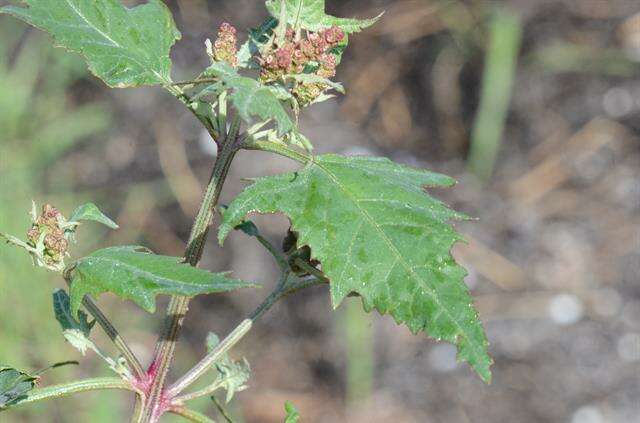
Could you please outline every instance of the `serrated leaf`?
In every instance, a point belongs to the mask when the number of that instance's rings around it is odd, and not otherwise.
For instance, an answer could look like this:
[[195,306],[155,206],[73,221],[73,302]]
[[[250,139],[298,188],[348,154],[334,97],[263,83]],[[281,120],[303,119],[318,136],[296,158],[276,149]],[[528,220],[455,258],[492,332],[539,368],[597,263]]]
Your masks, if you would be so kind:
[[381,313],[389,313],[399,322],[405,323],[414,333],[424,330],[432,337],[457,344],[458,358],[468,362],[485,381],[489,381],[491,360],[487,352],[487,340],[464,281],[466,271],[456,263],[450,254],[451,246],[463,238],[449,225],[449,220],[466,218],[425,193],[423,187],[448,187],[454,184],[454,180],[446,176],[404,166],[379,158],[323,155],[315,157],[301,171],[258,179],[234,200],[225,212],[219,234],[220,243],[234,227],[251,212],[268,213],[283,212],[290,218],[293,230],[299,233],[299,245],[310,245],[314,258],[321,261],[323,271],[331,281],[331,294],[334,308],[352,291],[359,294],[367,311],[375,308]]
[[8,366],[0,364],[0,411],[7,408],[25,398],[28,392],[35,388],[38,377],[18,370]]
[[374,24],[382,15],[369,19],[359,19],[341,18],[329,15],[325,13],[325,0],[267,0],[266,5],[268,12],[275,18],[281,17],[281,10],[283,3],[286,9],[287,23],[291,26],[309,30],[314,32],[335,25],[339,27],[346,33],[358,32]]
[[85,294],[97,296],[105,292],[111,292],[125,299],[131,300],[148,312],[153,313],[155,309],[155,297],[160,294],[190,296],[204,294],[226,292],[242,288],[256,286],[248,282],[227,278],[225,273],[214,273],[182,263],[183,258],[158,255],[143,252],[144,248],[136,246],[120,246],[98,250],[76,262],[70,290],[70,302],[72,314],[76,317],[82,300]]
[[273,119],[277,124],[279,134],[282,135],[290,131],[294,128],[293,122],[274,93],[266,86],[254,79],[242,76],[237,73],[236,69],[225,63],[221,62],[213,63],[207,70],[207,73],[220,79],[232,92],[229,97],[238,112],[244,121],[250,124],[254,122],[254,117],[258,117],[262,120],[266,120]]
[[74,211],[68,221],[74,222],[87,221],[92,221],[100,223],[112,229],[118,229],[119,227],[116,223],[107,216],[93,203],[87,203],[80,206]]
[[284,421],[284,423],[297,423],[300,417],[299,411],[297,409],[290,401],[286,401],[285,404],[285,409],[286,415]]
[[81,54],[85,57],[91,71],[111,87],[131,87],[144,85],[165,84],[170,82],[171,61],[169,55],[170,48],[180,37],[170,12],[161,0],[150,0],[145,4],[132,8],[125,8],[119,0],[102,0],[98,1],[76,0],[23,0],[28,7],[5,6],[0,12],[10,14],[32,25],[49,32],[54,38],[56,45]]
[[88,337],[92,328],[95,324],[95,320],[90,323],[85,312],[81,311],[78,311],[78,319],[76,320],[71,311],[70,304],[70,300],[68,295],[63,289],[58,289],[53,294],[53,306],[56,319],[59,323],[63,331],[70,330],[76,330]]

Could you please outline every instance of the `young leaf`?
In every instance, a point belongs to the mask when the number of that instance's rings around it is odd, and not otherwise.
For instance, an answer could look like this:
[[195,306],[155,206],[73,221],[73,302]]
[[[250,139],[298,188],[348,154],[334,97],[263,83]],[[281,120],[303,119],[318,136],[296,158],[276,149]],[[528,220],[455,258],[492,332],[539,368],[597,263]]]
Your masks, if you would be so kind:
[[464,215],[457,213],[424,193],[423,186],[449,187],[456,181],[445,176],[396,164],[386,159],[324,155],[315,157],[301,171],[258,179],[233,201],[225,212],[219,234],[220,241],[251,212],[267,213],[282,212],[289,216],[293,230],[299,233],[299,245],[310,245],[314,258],[321,261],[323,271],[331,281],[331,293],[334,308],[352,291],[359,294],[367,311],[375,308],[381,313],[389,313],[399,322],[404,323],[415,333],[423,329],[432,337],[454,343],[458,348],[458,359],[467,361],[485,381],[489,381],[491,360],[487,352],[487,341],[463,279],[467,273],[451,257],[450,250],[454,243],[462,239],[449,224],[450,219],[465,219]]
[[268,12],[275,18],[281,17],[281,9],[283,5],[286,9],[287,23],[292,26],[311,31],[317,31],[334,25],[339,27],[346,33],[358,32],[374,24],[381,16],[381,14],[374,18],[361,20],[335,17],[325,13],[325,0],[267,0],[266,5]]
[[98,250],[79,260],[75,264],[70,291],[70,305],[73,316],[78,316],[78,311],[85,294],[97,296],[105,292],[111,292],[125,299],[130,299],[148,312],[155,313],[155,297],[159,294],[190,296],[212,293],[225,292],[256,285],[246,282],[227,278],[225,273],[214,273],[182,263],[183,258],[157,255],[148,253],[142,246],[119,246]]
[[95,324],[95,320],[89,323],[86,313],[82,311],[78,311],[78,319],[76,320],[71,312],[69,295],[64,290],[59,289],[53,292],[53,302],[54,312],[56,319],[59,323],[63,331],[70,330],[76,330],[88,337],[92,328]]
[[285,410],[286,414],[285,418],[284,423],[297,423],[300,417],[299,412],[295,406],[290,401],[286,401],[285,404]]
[[268,41],[268,34],[277,27],[278,23],[277,19],[269,17],[258,28],[249,30],[248,40],[240,47],[237,54],[238,66],[246,68],[252,68],[251,58],[257,53],[258,53],[261,46]]
[[94,203],[87,203],[76,208],[76,209],[68,220],[71,222],[90,221],[94,221],[102,224],[112,229],[118,229],[119,227],[116,223],[103,213],[100,210]]
[[294,126],[291,119],[276,96],[267,86],[260,84],[257,80],[239,75],[235,69],[226,63],[218,62],[213,64],[207,69],[207,73],[219,78],[232,91],[230,98],[233,104],[243,120],[250,124],[254,123],[252,117],[258,117],[262,120],[274,119],[277,124],[279,134],[282,135],[292,130]]
[[22,399],[25,398],[28,392],[35,388],[38,377],[15,369],[11,367],[0,364],[0,411],[18,402]]
[[[233,361],[226,353],[214,366],[218,373],[218,377],[214,384],[225,389],[226,393],[225,403],[229,403],[237,391],[238,392],[242,391],[247,388],[246,383],[250,377],[250,366],[248,362],[245,358],[239,361]],[[211,351],[219,344],[219,337],[215,334],[210,332],[207,337],[206,342],[208,350]]]
[[150,0],[145,4],[130,9],[123,6],[120,0],[103,0],[97,1],[75,0],[23,0],[28,7],[5,6],[0,12],[10,14],[32,25],[49,32],[54,38],[56,45],[81,54],[85,57],[91,71],[111,87],[132,87],[144,85],[165,84],[171,81],[170,77],[171,61],[169,55],[170,48],[181,36],[176,28],[170,12],[161,0]]

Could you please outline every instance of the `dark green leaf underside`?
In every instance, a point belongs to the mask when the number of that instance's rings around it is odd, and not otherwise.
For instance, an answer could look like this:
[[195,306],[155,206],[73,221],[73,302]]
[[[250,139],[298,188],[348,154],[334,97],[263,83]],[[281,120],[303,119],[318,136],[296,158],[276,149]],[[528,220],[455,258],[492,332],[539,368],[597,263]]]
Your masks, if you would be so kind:
[[337,306],[349,293],[356,292],[360,295],[367,310],[375,308],[382,313],[389,313],[399,322],[405,323],[413,332],[424,330],[432,337],[455,343],[458,347],[458,358],[468,362],[485,381],[489,381],[491,360],[487,352],[487,341],[464,280],[466,273],[449,254],[453,244],[462,239],[449,224],[450,220],[467,218],[424,193],[424,186],[445,187],[453,185],[455,181],[445,176],[396,164],[386,159],[325,155],[316,157],[305,168],[297,172],[258,179],[233,201],[225,212],[219,235],[220,241],[250,213],[285,213],[291,220],[293,229],[299,233],[299,244],[311,246],[313,256],[321,261],[323,271],[330,279],[333,304]]

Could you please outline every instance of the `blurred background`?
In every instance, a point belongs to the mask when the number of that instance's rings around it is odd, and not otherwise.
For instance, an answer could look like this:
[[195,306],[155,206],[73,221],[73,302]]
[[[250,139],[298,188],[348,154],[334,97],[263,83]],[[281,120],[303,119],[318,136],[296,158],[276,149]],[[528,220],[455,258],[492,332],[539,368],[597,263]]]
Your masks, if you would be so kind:
[[[369,17],[387,11],[378,25],[353,37],[337,79],[344,81],[349,95],[308,109],[300,123],[319,153],[371,154],[453,175],[461,182],[456,188],[432,193],[479,220],[456,225],[470,242],[456,247],[453,253],[469,270],[468,282],[486,329],[495,363],[493,384],[487,386],[465,365],[455,363],[455,347],[412,335],[388,316],[364,315],[357,299],[350,299],[332,313],[327,288],[315,288],[286,299],[269,312],[232,354],[250,360],[253,371],[249,390],[239,393],[230,408],[238,422],[282,422],[284,401],[291,400],[300,410],[303,422],[505,422],[636,423],[640,415],[640,2],[633,0],[576,0],[494,1],[415,0],[327,1],[329,13],[345,16]],[[49,37],[10,18],[0,16],[0,229],[22,237],[28,228],[30,201],[51,202],[68,215],[77,204],[93,200],[122,226],[114,233],[85,224],[74,252],[78,255],[102,246],[140,242],[163,254],[181,255],[215,152],[211,140],[179,103],[159,89],[109,90],[87,72],[80,58],[52,48]],[[31,370],[79,356],[64,340],[53,317],[50,293],[63,282],[31,267],[28,256],[4,246],[0,250],[0,362]],[[224,335],[253,310],[273,285],[278,269],[258,243],[236,232],[221,250],[211,238],[202,265],[212,270],[233,270],[236,276],[263,284],[265,289],[196,298],[187,319],[175,372],[188,369],[205,351],[204,340],[209,330]],[[258,25],[266,15],[261,0],[167,0],[184,37],[173,49],[175,79],[189,79],[207,64],[203,40],[214,37],[219,24],[227,20],[241,29]],[[127,396],[108,391],[2,412],[1,422],[126,422],[132,408]],[[163,314],[151,316],[106,294],[99,300],[146,363]],[[255,152],[242,152],[233,165],[222,202],[227,202],[247,184],[241,178],[276,173],[294,166],[286,160]],[[96,357],[90,354],[79,366],[47,372],[43,384],[110,373]],[[281,215],[253,219],[272,242],[280,243],[288,222]],[[214,405],[204,400],[197,406],[215,416]]]

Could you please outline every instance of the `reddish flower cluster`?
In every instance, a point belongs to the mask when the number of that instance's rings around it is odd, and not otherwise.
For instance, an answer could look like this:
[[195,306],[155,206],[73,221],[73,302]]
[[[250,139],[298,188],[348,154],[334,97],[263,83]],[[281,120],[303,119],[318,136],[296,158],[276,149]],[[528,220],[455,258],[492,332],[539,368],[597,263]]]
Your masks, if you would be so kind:
[[37,246],[43,233],[44,234],[43,243],[45,248],[44,253],[47,264],[56,264],[62,261],[68,249],[68,241],[64,235],[64,231],[60,226],[60,221],[64,219],[58,209],[49,204],[45,204],[42,209],[42,213],[36,220],[27,234],[28,239],[33,246]]
[[225,22],[220,27],[218,31],[217,38],[213,46],[213,59],[216,61],[223,61],[228,63],[234,67],[237,67],[238,63],[237,58],[237,43],[236,28]]
[[[279,80],[285,75],[292,74],[301,74],[310,63],[318,64],[314,74],[324,78],[331,78],[335,76],[337,64],[336,56],[330,51],[346,38],[343,30],[335,25],[327,29],[316,32],[308,32],[306,38],[295,40],[295,32],[291,29],[287,30],[284,42],[280,45],[276,45],[262,56],[259,60],[261,67],[261,81],[266,82],[271,82]],[[316,83],[312,84],[296,84],[291,93],[303,104],[308,104],[320,95],[328,87],[322,84]]]

